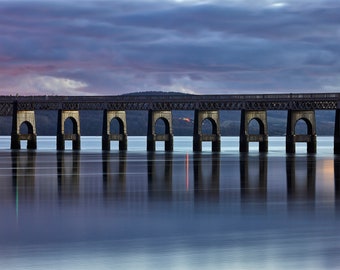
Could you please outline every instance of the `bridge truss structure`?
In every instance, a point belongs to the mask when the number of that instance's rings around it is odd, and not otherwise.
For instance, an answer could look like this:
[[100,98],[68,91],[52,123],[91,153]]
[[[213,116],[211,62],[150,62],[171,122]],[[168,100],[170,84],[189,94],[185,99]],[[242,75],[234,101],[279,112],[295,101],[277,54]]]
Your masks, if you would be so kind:
[[340,93],[325,93],[323,94],[272,94],[250,95],[149,95],[144,96],[140,95],[104,96],[0,96],[0,116],[11,116],[13,112],[13,105],[16,104],[18,110],[27,110],[31,111],[42,110],[114,110],[118,111],[137,110],[161,110],[165,111],[176,110],[265,110],[334,110],[339,108]]

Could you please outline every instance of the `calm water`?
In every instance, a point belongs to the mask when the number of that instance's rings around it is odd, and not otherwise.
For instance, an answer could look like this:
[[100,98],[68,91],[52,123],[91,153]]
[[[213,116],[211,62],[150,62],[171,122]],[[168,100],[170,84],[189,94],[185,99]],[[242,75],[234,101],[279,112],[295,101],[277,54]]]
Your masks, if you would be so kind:
[[318,155],[306,155],[306,144],[298,144],[297,155],[285,155],[285,143],[283,138],[270,138],[269,154],[257,154],[257,144],[251,144],[250,154],[238,154],[238,138],[223,138],[221,154],[210,154],[209,144],[204,145],[204,150],[201,154],[193,153],[191,138],[183,137],[175,138],[174,153],[166,153],[160,150],[154,153],[146,153],[146,139],[142,137],[129,138],[129,150],[123,153],[113,150],[108,153],[100,151],[101,142],[99,137],[82,138],[82,151],[75,153],[69,150],[62,152],[55,152],[55,139],[51,137],[38,138],[38,151],[9,151],[9,137],[0,137],[0,269],[340,269],[340,157],[332,155],[332,138],[318,137]]

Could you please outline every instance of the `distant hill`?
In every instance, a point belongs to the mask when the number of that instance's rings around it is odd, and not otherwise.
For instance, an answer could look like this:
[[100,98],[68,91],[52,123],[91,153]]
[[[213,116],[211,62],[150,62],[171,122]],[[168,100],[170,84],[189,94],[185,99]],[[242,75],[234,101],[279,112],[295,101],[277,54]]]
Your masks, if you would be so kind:
[[191,94],[184,93],[178,92],[172,92],[154,91],[142,91],[140,92],[135,92],[123,94],[123,96],[143,96],[160,95],[184,95],[193,95]]
[[[102,129],[102,121],[103,115],[102,111],[80,111],[81,125],[81,135],[87,136],[92,135],[101,135]],[[173,111],[173,131],[176,136],[191,136],[193,132],[194,111]],[[55,135],[57,131],[57,111],[36,111],[36,122],[38,135]],[[147,121],[148,115],[147,111],[127,111],[128,136],[144,136],[147,132]],[[240,111],[220,111],[220,123],[222,136],[238,136],[240,124]],[[286,131],[286,125],[287,111],[268,111],[268,131],[270,136],[283,136]],[[323,135],[332,136],[334,132],[334,127],[335,111],[316,111],[317,131],[317,135],[321,136]],[[0,135],[10,135],[12,122],[11,117],[0,117]],[[188,95],[183,93],[171,92],[136,92],[125,95],[152,95],[156,94],[165,95]],[[297,133],[306,133],[306,125],[300,120],[297,125]],[[255,120],[250,123],[250,131],[254,133],[258,132],[258,126]],[[157,121],[158,132],[164,129],[163,121]],[[207,119],[203,124],[203,128],[210,131],[211,127]],[[68,125],[66,124],[66,130]]]

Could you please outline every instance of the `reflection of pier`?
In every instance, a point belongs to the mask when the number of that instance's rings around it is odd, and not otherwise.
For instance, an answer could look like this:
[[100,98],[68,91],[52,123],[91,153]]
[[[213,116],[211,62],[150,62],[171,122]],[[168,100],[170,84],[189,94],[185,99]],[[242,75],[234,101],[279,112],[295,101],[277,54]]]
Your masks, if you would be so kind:
[[[242,153],[238,156],[225,156],[219,153],[202,153],[198,152],[190,154],[191,162],[187,159],[184,165],[182,155],[166,152],[149,152],[147,156],[143,154],[139,156],[121,151],[112,152],[104,151],[99,154],[99,162],[102,158],[102,163],[98,163],[98,154],[94,159],[81,156],[81,152],[71,151],[60,151],[56,154],[48,155],[33,151],[12,151],[7,154],[3,160],[2,168],[8,181],[2,181],[2,189],[10,189],[9,195],[11,199],[15,198],[19,195],[21,201],[27,201],[36,199],[38,194],[40,199],[44,196],[49,197],[52,191],[67,199],[88,197],[90,193],[108,198],[129,200],[138,196],[147,196],[151,200],[174,200],[186,190],[185,195],[198,201],[218,201],[231,196],[235,196],[243,202],[258,202],[262,204],[273,199],[287,199],[287,203],[309,204],[324,195],[326,188],[332,188],[328,191],[327,197],[334,192],[336,202],[340,202],[340,156],[334,155],[334,169],[329,164],[330,160],[319,159],[316,155],[295,155],[289,154],[284,157],[272,157],[266,153],[254,154]],[[317,179],[316,166],[321,170],[322,176]],[[80,159],[87,162],[84,167]],[[267,162],[271,162],[272,168]],[[99,179],[103,181],[91,181]]]
[[220,170],[220,157],[219,153],[217,153],[206,155],[199,153],[195,153],[193,157],[194,173],[194,190],[195,198],[199,199],[218,200],[219,198],[219,192]]
[[106,197],[119,196],[120,198],[125,196],[126,192],[126,152],[120,152],[116,154],[111,153],[105,150],[102,154],[102,158],[103,180],[103,196]]
[[23,152],[17,151],[11,151],[12,165],[12,180],[14,196],[17,198],[19,197],[25,201],[28,200],[34,200],[35,180],[35,167],[36,153],[33,151],[27,151]]
[[73,197],[78,197],[79,193],[79,178],[80,172],[79,159],[80,157],[79,152],[71,152],[57,151],[57,163],[58,185],[58,191],[60,195],[65,195]]
[[335,198],[337,202],[337,204],[340,204],[340,157],[339,155],[335,155],[334,158],[334,182],[335,194]]
[[261,199],[266,200],[267,194],[267,155],[265,154],[254,157],[250,157],[247,153],[240,156],[240,178],[241,198],[246,200],[253,199]]
[[148,194],[150,199],[156,199],[154,198],[163,199],[172,199],[172,178],[173,158],[171,153],[167,153],[161,154],[162,153],[149,152],[147,157],[148,161],[147,160],[148,178]]
[[314,155],[308,155],[304,157],[297,157],[293,155],[286,156],[286,163],[287,185],[287,190],[288,200],[303,199],[308,199],[312,200],[315,199],[315,190],[316,168],[316,160]]

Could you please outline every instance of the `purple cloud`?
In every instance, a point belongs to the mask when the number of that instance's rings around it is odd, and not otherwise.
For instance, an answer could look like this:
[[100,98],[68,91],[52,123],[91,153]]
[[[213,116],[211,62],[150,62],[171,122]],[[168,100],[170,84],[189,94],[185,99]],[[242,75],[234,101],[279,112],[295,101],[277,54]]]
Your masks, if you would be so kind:
[[339,18],[340,6],[337,0],[304,2],[288,1],[280,3],[265,1],[258,1],[252,5],[247,5],[246,1],[231,2],[225,1],[213,1],[202,4],[196,2],[154,1],[121,1],[82,1],[80,6],[79,1],[19,1],[1,2],[0,11],[0,64],[1,94],[15,93],[24,94],[120,94],[133,91],[154,90],[206,93],[299,92],[338,91],[340,80]]

